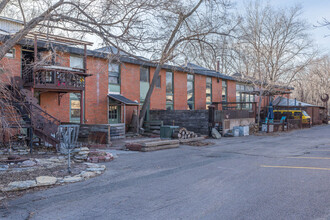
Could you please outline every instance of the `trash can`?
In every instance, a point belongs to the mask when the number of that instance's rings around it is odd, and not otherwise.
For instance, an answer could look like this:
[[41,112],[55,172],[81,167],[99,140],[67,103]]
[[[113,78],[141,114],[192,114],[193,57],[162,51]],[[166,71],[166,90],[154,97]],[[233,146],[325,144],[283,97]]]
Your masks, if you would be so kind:
[[173,135],[175,129],[179,129],[179,126],[174,126],[164,125],[160,127],[160,138],[165,139],[172,139],[172,135]]

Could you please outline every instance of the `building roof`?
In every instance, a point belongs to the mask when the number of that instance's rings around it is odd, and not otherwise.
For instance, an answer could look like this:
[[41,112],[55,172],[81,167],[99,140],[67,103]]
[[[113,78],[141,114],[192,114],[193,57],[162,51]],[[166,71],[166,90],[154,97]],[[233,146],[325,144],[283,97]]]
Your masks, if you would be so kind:
[[24,22],[19,20],[18,20],[7,17],[0,16],[0,20],[3,20],[13,22],[18,24],[22,24],[23,26]]
[[[245,84],[251,84],[255,83],[256,84],[265,86],[265,87],[269,85],[269,83],[265,82],[263,82],[252,77],[248,76],[244,76],[243,74],[239,73],[235,73],[231,75],[235,80],[236,81]],[[281,89],[294,90],[294,88],[293,87],[278,85],[277,83],[276,85],[272,85],[273,88]]]
[[[134,57],[130,56],[123,52],[119,51],[119,57],[116,51],[118,54],[118,49],[114,47],[104,47],[94,50],[87,50],[87,56],[97,57],[98,58],[109,59],[113,55],[115,60],[124,63],[128,63],[145,66],[153,67],[157,67],[157,63],[155,63],[143,57]],[[178,71],[195,74],[213,77],[220,78],[220,79],[236,81],[241,82],[240,77],[227,75],[216,71],[208,69],[198,65],[192,63],[188,63],[187,65],[182,66],[178,66],[166,64],[162,65],[162,68],[174,71]],[[53,43],[53,44],[58,50],[74,54],[80,55],[84,55],[84,49],[82,48],[71,46],[69,45]],[[25,46],[33,47],[34,44],[33,39],[28,39],[26,38],[21,40],[18,44]],[[48,48],[50,43],[42,40],[37,40],[37,46],[43,48]],[[6,41],[10,36],[8,35],[0,35],[0,41]],[[293,87],[274,86],[277,88],[281,88],[293,90]],[[115,53],[110,54],[111,51]]]
[[273,101],[273,105],[276,106],[285,106],[294,107],[298,106],[297,107],[301,106],[302,107],[318,107],[318,106],[302,102],[294,99],[290,99],[283,97],[278,97]]
[[113,100],[117,101],[126,105],[135,105],[133,106],[139,105],[139,103],[131,100],[127,98],[122,95],[118,94],[110,94],[112,93],[108,94],[108,97],[112,98]]

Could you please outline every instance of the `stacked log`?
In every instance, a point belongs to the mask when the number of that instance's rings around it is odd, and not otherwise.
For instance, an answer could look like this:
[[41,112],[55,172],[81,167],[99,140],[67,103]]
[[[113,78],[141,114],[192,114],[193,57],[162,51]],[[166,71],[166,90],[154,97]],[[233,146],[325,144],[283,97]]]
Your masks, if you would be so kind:
[[175,131],[174,132],[172,136],[173,138],[178,139],[186,139],[197,138],[198,136],[195,132],[189,131],[185,128],[183,128],[185,127],[181,128]]
[[249,128],[249,132],[250,136],[251,134],[255,134],[259,132],[259,125],[257,124],[250,124]]

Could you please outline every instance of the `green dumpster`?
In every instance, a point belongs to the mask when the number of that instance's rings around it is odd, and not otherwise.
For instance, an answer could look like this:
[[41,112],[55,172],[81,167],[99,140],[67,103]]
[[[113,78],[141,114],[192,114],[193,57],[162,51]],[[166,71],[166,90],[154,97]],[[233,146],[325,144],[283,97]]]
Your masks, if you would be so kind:
[[174,126],[164,125],[160,127],[160,138],[165,139],[171,139],[172,137],[173,132],[177,129],[179,129],[179,126]]

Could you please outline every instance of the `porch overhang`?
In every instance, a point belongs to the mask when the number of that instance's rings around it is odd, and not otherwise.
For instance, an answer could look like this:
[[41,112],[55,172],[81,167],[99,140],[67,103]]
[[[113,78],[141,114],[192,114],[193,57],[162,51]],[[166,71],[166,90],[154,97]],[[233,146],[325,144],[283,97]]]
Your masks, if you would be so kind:
[[135,101],[133,101],[120,94],[108,94],[108,96],[109,98],[121,103],[122,104],[129,106],[139,106],[139,103]]

